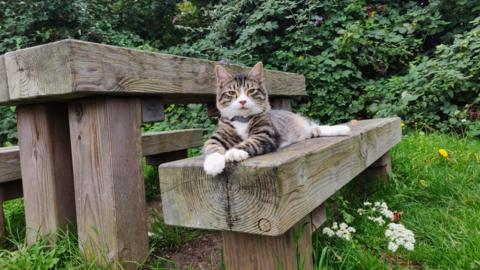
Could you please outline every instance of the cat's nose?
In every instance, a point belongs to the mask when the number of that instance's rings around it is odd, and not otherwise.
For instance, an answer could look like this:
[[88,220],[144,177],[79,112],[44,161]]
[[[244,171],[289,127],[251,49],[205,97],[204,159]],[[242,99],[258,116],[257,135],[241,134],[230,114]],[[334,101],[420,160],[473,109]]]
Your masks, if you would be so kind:
[[247,101],[245,100],[240,100],[239,102],[243,107],[245,105]]

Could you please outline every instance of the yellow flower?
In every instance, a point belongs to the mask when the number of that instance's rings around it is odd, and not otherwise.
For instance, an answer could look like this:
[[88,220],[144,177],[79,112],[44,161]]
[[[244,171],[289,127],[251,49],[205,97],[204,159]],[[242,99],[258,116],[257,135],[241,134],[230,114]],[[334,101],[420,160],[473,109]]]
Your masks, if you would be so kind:
[[401,128],[404,128],[405,126],[404,122],[402,120],[401,122]]
[[445,158],[448,158],[448,152],[444,149],[439,149],[438,154],[439,152],[439,155]]
[[425,187],[426,185],[427,187],[427,181],[423,179],[420,179],[419,182],[419,184]]
[[303,61],[304,60],[304,56],[302,55],[301,55],[297,58],[301,61]]

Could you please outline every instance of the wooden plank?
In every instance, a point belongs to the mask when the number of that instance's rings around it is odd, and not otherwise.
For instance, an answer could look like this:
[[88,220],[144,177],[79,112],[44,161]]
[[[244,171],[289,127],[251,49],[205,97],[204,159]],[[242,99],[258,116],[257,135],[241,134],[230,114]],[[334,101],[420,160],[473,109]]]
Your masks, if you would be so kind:
[[[8,53],[5,56],[11,104],[22,102],[35,102],[36,98],[43,97],[48,99],[75,98],[81,95],[110,95],[125,94],[138,95],[145,94],[163,96],[168,104],[168,99],[183,98],[188,98],[192,100],[203,100],[207,97],[211,100],[215,98],[216,85],[214,73],[214,67],[217,63],[212,61],[148,52],[74,40],[65,40]],[[271,96],[286,96],[305,95],[305,80],[303,76],[291,73],[267,70],[265,74],[265,84]],[[233,73],[246,72],[251,68],[234,65],[226,65],[227,69]]]
[[141,104],[139,99],[133,98],[98,98],[74,102],[69,105],[70,135],[72,146],[78,233],[80,246],[87,258],[94,260],[101,265],[108,265],[114,262],[125,262],[126,269],[136,269],[136,265],[131,262],[142,262],[148,256],[148,242],[142,162],[140,125],[141,127]]
[[291,99],[287,98],[271,98],[270,100],[270,104],[272,109],[278,109],[291,111],[291,103],[290,105]]
[[22,183],[21,180],[17,180],[8,182],[2,183],[0,183],[0,185],[3,189],[4,199],[4,201],[15,199],[23,197]]
[[384,119],[364,120],[352,127],[352,135],[348,137],[322,137],[307,140],[282,149],[277,152],[251,158],[237,165],[228,163],[225,172],[214,178],[206,175],[203,170],[203,157],[199,157],[162,164],[159,168],[164,217],[167,224],[199,228],[235,231],[274,236],[281,235],[323,203],[328,198],[393,147],[401,138],[400,118],[386,118]]
[[16,180],[21,178],[20,163],[20,159],[19,150],[18,146],[14,146],[10,147],[4,147],[0,148],[0,183]]
[[75,222],[75,207],[73,187],[73,178],[70,145],[67,112],[66,104],[47,104],[45,105],[23,106],[17,107],[17,124],[19,141],[22,181],[23,186],[28,243],[34,243],[39,235],[46,235]]
[[9,101],[9,95],[8,88],[7,75],[6,71],[4,55],[1,55],[0,58],[0,103],[5,103]]
[[188,157],[188,153],[187,149],[183,149],[185,150],[180,150],[171,152],[146,156],[146,163],[150,165],[157,166],[163,163],[169,162],[181,159],[184,159]]
[[284,234],[279,236],[268,236],[234,232],[226,231],[222,232],[223,238],[223,250],[226,269],[231,270],[258,269],[309,270],[313,269],[312,260],[312,250],[311,229],[306,218]]
[[196,147],[203,145],[203,133],[202,129],[186,129],[182,130],[177,130],[157,132],[144,133],[142,136],[142,141],[143,155],[148,156],[163,153],[171,152]]
[[[202,129],[187,129],[183,130],[178,130],[146,133],[142,135],[142,150],[144,156],[148,156],[152,161],[156,155],[161,155],[163,162],[179,159],[180,156],[174,154],[177,151],[182,151],[183,154],[186,149],[197,147],[203,145],[203,133]],[[17,145],[10,147],[4,147],[0,148],[0,183],[8,182],[17,180],[21,178],[19,149]],[[174,159],[168,159],[169,156],[178,157]],[[180,158],[187,158],[186,153],[185,155]]]
[[155,122],[164,120],[165,116],[164,111],[164,105],[162,99],[149,97],[150,98],[142,98],[142,122],[146,123],[151,122]]

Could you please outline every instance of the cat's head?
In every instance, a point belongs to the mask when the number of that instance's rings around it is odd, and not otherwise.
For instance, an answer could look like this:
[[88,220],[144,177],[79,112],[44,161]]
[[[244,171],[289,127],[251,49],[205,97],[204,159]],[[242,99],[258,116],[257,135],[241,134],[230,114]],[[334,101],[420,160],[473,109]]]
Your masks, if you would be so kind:
[[238,74],[233,76],[225,70],[222,66],[218,65],[215,68],[217,87],[217,95],[216,100],[217,107],[222,116],[230,119],[236,116],[246,117],[264,112],[270,109],[267,92],[263,84],[263,66],[262,62],[258,62],[250,71],[248,74]]

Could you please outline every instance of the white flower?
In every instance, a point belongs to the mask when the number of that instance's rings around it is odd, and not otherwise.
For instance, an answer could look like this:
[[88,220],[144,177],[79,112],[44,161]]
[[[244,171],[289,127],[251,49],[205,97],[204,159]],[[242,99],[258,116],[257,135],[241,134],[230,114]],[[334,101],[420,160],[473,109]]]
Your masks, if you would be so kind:
[[154,235],[154,233],[149,231],[147,234],[148,234],[148,237],[153,237]]
[[354,233],[357,231],[352,227],[348,226],[347,224],[343,222],[338,225],[338,223],[334,222],[330,228],[329,227],[325,227],[322,231],[322,232],[330,237],[336,236],[343,239],[348,241],[352,239],[352,233]]
[[410,251],[412,251],[414,248],[415,241],[413,232],[405,228],[404,225],[400,224],[393,223],[389,223],[386,231],[385,232],[385,236],[389,239],[388,249],[394,252],[401,246]]
[[381,225],[385,224],[385,222],[381,216],[377,217],[375,217],[369,216],[368,219],[373,221],[378,224]]
[[332,229],[329,228],[329,227],[325,227],[322,232],[330,237],[331,237],[336,234],[335,233]]
[[357,212],[361,217],[366,211],[367,210],[360,208],[359,208],[358,210],[357,208]]
[[366,201],[362,204],[365,206],[370,206],[373,204],[370,202]]
[[398,249],[398,245],[392,242],[389,242],[388,245],[388,249],[393,252],[394,252]]

